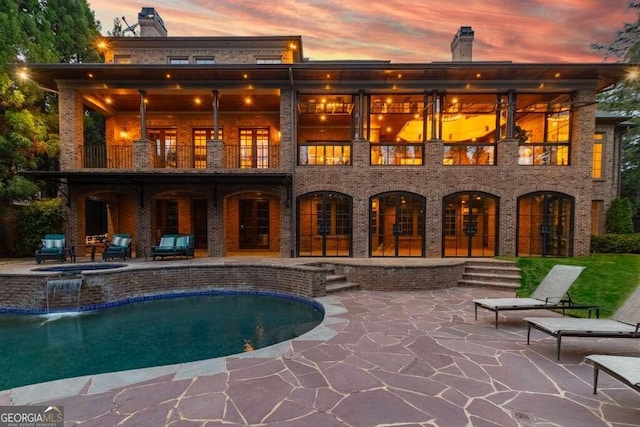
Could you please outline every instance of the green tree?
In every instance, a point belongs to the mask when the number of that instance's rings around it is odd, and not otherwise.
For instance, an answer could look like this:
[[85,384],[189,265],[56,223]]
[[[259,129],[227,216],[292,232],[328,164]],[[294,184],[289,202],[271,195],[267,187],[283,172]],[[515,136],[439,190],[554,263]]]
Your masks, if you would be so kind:
[[[623,149],[621,185],[621,196],[629,198],[636,212],[640,209],[640,118],[637,113],[640,109],[640,67],[626,79],[620,82],[610,90],[599,94],[599,108],[626,116],[631,117],[631,121],[636,126],[631,126],[625,135],[623,143]],[[640,2],[631,0],[628,4],[628,9],[635,12],[636,21],[624,24],[622,29],[617,31],[613,42],[609,44],[593,43],[592,48],[596,51],[602,53],[605,59],[625,63],[640,63]]]
[[57,95],[49,91],[44,91],[30,80],[21,81],[17,74],[22,65],[27,68],[29,63],[73,63],[102,61],[93,46],[93,38],[99,35],[100,26],[86,0],[59,0],[54,2],[38,0],[0,0],[0,89],[0,209],[12,201],[31,199],[38,191],[38,187],[18,174],[21,170],[56,169],[59,147],[57,111]]
[[634,231],[632,216],[633,216],[633,211],[631,203],[628,198],[615,198],[612,202],[606,214],[606,233],[622,234],[633,233]]

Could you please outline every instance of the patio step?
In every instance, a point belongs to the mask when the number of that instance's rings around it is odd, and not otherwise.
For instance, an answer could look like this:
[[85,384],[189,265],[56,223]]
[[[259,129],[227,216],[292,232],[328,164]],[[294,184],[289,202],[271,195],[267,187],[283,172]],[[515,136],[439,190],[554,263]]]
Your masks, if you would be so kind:
[[331,271],[327,272],[326,279],[326,294],[334,293],[347,290],[355,290],[360,288],[359,284],[352,282],[348,282],[345,275],[336,273],[334,266],[329,266],[325,265],[324,267],[330,267]]
[[521,284],[521,277],[520,270],[515,263],[507,261],[484,260],[473,260],[466,263],[462,278],[458,281],[457,285],[463,287],[474,287],[513,290],[517,290]]

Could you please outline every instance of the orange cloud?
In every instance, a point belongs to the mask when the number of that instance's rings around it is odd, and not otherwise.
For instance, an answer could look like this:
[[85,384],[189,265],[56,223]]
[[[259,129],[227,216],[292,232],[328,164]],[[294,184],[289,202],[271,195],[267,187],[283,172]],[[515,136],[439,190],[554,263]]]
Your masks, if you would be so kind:
[[103,34],[112,29],[113,18],[124,16],[131,25],[137,22],[137,14],[143,6],[154,6],[162,18],[171,36],[232,36],[299,35],[303,37],[304,54],[311,59],[381,59],[396,62],[416,62],[447,61],[451,59],[450,46],[453,36],[460,26],[471,26],[475,32],[473,59],[481,61],[508,60],[515,62],[600,62],[604,58],[591,50],[590,43],[597,42],[607,44],[613,41],[616,33],[628,21],[634,22],[636,17],[626,8],[628,0],[478,0],[467,0],[463,3],[446,0],[420,0],[409,2],[395,0],[377,1],[347,0],[281,0],[274,2],[253,0],[245,1],[218,0],[214,3],[206,0],[156,0],[152,3],[127,0],[93,0],[90,5],[103,27]]

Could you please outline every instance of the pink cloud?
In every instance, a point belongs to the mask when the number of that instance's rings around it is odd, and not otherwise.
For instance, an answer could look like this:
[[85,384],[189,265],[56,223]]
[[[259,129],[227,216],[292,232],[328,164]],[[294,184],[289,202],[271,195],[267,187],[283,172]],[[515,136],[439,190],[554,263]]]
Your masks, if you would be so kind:
[[516,62],[600,62],[604,58],[590,49],[592,42],[610,43],[626,21],[636,21],[633,12],[626,13],[627,0],[509,0],[470,0],[460,3],[449,0],[419,0],[412,2],[389,0],[382,2],[355,0],[326,0],[322,2],[307,0],[281,0],[277,2],[220,0],[213,3],[205,0],[157,0],[151,3],[128,0],[93,0],[90,5],[103,25],[103,34],[112,28],[113,18],[125,15],[129,24],[137,23],[137,14],[143,6],[154,6],[163,19],[171,36],[230,36],[299,35],[303,37],[304,55],[313,59],[386,59],[396,62],[417,62],[446,61],[451,59],[450,46],[453,36],[460,26],[472,26],[475,32],[473,60],[510,60]]

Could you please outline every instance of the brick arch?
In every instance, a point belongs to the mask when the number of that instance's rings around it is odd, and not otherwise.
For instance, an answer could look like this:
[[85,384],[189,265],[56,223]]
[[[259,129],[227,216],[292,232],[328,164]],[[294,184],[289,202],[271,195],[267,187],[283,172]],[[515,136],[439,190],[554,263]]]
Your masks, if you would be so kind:
[[342,194],[351,197],[353,200],[354,195],[349,192],[346,186],[342,185],[337,185],[329,183],[325,183],[323,184],[315,184],[304,188],[304,192],[296,191],[294,196],[296,200],[297,199],[302,196],[307,194],[319,192],[330,192]]

